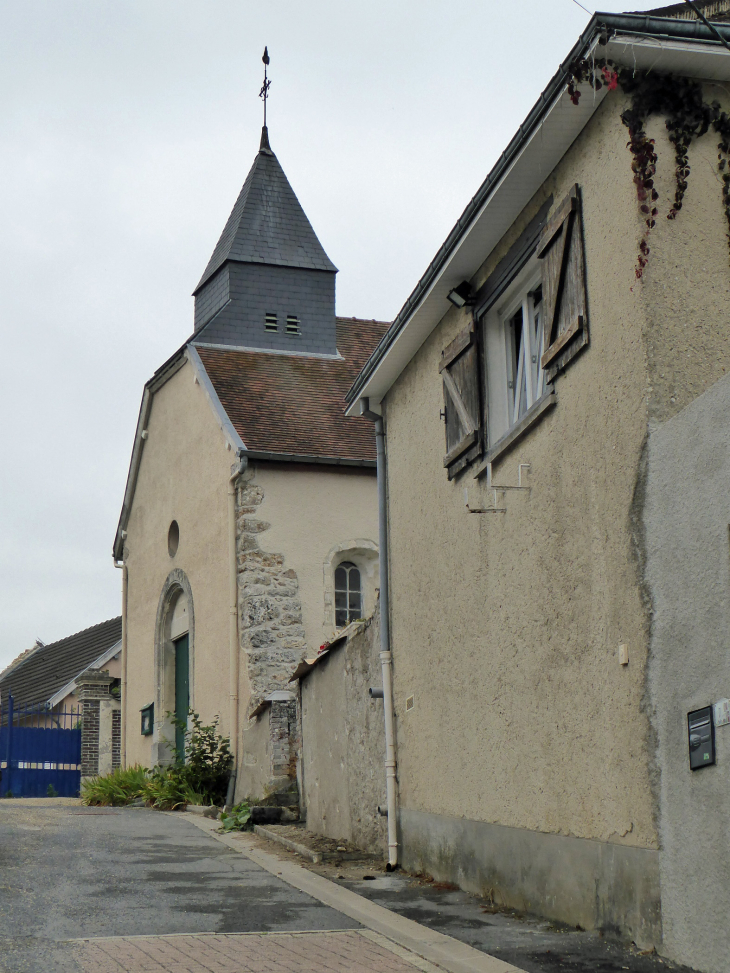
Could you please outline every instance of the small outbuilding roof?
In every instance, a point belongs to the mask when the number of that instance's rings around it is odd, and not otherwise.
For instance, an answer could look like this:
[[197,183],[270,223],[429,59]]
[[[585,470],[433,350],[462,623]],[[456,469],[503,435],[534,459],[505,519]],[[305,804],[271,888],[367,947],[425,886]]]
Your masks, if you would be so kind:
[[196,344],[195,348],[224,410],[243,443],[248,454],[258,458],[295,457],[317,461],[327,460],[373,465],[375,461],[375,443],[372,423],[363,419],[345,417],[343,397],[388,326],[387,322],[337,317],[337,346],[341,357],[309,356],[251,350],[213,348]]
[[305,678],[318,664],[326,659],[330,653],[342,647],[348,639],[363,629],[368,624],[362,620],[356,620],[341,630],[335,638],[318,652],[316,656],[309,659],[303,658],[300,662],[288,682],[300,681]]
[[38,648],[0,677],[0,697],[4,708],[7,704],[8,695],[12,693],[16,707],[48,703],[54,695],[87,668],[108,650],[121,640],[122,618],[118,616],[58,641]]

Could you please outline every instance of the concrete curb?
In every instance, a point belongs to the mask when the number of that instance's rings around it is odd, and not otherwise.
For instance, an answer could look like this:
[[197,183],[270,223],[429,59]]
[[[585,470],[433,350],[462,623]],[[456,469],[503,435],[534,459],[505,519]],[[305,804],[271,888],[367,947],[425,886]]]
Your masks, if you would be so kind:
[[217,819],[221,813],[221,808],[213,806],[197,805],[187,805],[185,809],[186,813],[191,813],[211,819]]
[[254,825],[254,831],[255,833],[296,853],[315,864],[320,863],[322,859],[320,855],[312,851],[304,845],[293,841],[283,836],[271,831],[265,827],[260,825]]
[[308,895],[426,960],[451,973],[525,973],[516,967],[435,930],[430,929],[374,903],[353,892],[310,871],[298,864],[278,858],[255,847],[252,837],[246,833],[228,834],[216,834],[216,823],[204,818],[192,817],[186,820],[230,848],[243,854],[260,867]]

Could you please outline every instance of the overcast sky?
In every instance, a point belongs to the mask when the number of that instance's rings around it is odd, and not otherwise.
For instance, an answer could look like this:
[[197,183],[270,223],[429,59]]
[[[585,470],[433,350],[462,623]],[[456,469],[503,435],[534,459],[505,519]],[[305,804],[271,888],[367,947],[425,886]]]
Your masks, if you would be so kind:
[[[467,203],[589,19],[573,0],[257,0],[0,0],[0,285],[2,377],[0,384],[0,668],[39,638],[48,643],[120,613],[120,576],[111,558],[143,383],[192,331],[192,294],[258,149],[261,121],[261,53],[266,43],[271,55],[269,129],[273,148],[330,258],[338,265],[338,313],[392,320]],[[608,0],[600,9],[617,12],[625,5]],[[632,10],[657,6],[638,0]]]

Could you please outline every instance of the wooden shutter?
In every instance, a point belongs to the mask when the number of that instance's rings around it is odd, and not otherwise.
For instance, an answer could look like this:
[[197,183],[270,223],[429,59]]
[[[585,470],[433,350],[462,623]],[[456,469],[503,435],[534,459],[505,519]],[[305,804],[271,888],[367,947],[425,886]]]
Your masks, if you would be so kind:
[[542,232],[536,254],[542,262],[542,276],[544,327],[544,339],[541,363],[549,382],[589,343],[580,190],[576,183]]
[[443,351],[439,370],[442,376],[445,408],[446,442],[446,453],[443,463],[451,479],[481,453],[481,437],[478,352],[476,333],[473,324],[457,336]]

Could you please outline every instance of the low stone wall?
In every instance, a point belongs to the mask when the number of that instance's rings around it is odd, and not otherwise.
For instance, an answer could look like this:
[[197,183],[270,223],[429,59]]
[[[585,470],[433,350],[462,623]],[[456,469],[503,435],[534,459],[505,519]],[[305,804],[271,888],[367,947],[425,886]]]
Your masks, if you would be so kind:
[[384,763],[385,747],[383,700],[369,697],[369,687],[382,687],[381,667],[379,657],[379,612],[376,616],[360,625],[342,645],[328,652],[300,682],[302,723],[300,786],[308,829],[335,839],[341,838],[370,853],[387,855],[387,822],[376,809],[386,804]]
[[271,693],[254,714],[243,731],[242,762],[238,769],[235,797],[235,801],[248,800],[256,803],[269,802],[293,806],[299,803],[297,788],[297,758],[299,746],[299,717],[295,692],[282,690]]

